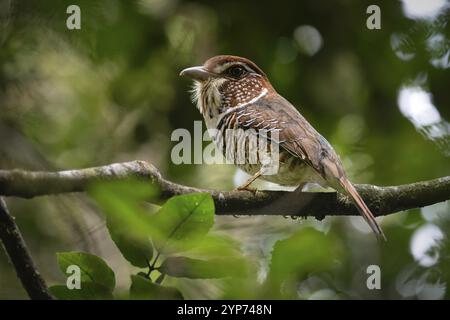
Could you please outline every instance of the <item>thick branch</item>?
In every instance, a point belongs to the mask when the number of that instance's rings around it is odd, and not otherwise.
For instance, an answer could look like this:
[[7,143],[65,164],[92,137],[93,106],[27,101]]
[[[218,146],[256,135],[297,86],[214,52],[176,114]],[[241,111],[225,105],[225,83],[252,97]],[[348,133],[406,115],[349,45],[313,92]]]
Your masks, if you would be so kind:
[[31,299],[46,300],[53,299],[43,279],[39,273],[26,246],[23,238],[13,218],[9,213],[3,198],[0,197],[0,238],[22,284]]
[[[320,219],[328,215],[355,215],[359,213],[346,196],[331,192],[312,192],[260,191],[255,195],[250,192],[240,191],[220,191],[200,189],[186,186],[165,180],[154,166],[144,161],[133,161],[125,163],[118,163],[100,167],[56,172],[33,172],[18,170],[0,170],[0,195],[30,198],[35,196],[85,191],[90,184],[98,181],[113,180],[120,180],[138,176],[147,180],[160,188],[161,192],[160,200],[162,201],[174,195],[196,192],[208,192],[213,196],[216,207],[216,213],[220,215],[234,214],[239,215],[278,215],[313,216]],[[358,190],[376,216],[384,215],[408,209],[426,206],[450,199],[450,176],[438,179],[397,186],[381,187],[370,185],[356,185]]]

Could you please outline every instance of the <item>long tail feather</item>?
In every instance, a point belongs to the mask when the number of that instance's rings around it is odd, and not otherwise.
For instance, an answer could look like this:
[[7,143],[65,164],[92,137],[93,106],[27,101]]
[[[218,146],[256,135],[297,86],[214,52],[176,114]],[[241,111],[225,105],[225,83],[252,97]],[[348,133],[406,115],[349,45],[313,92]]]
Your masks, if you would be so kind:
[[381,237],[385,240],[387,240],[381,228],[375,219],[372,213],[363,200],[353,185],[349,180],[345,178],[340,178],[339,182],[351,198],[354,203],[363,217],[377,236]]

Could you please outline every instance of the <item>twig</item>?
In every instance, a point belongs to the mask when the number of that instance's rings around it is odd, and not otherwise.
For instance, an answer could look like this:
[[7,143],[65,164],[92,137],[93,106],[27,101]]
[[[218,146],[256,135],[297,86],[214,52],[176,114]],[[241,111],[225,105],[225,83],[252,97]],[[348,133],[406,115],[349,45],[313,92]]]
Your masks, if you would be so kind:
[[[90,184],[100,181],[115,180],[122,180],[134,177],[140,177],[159,187],[161,191],[159,200],[163,201],[171,196],[196,192],[207,192],[211,194],[215,202],[216,214],[223,215],[276,215],[313,216],[320,220],[326,216],[341,215],[359,215],[358,211],[348,198],[335,192],[312,192],[260,191],[255,194],[244,191],[221,191],[201,189],[186,186],[165,180],[154,166],[144,161],[133,161],[92,168],[54,172],[34,172],[19,170],[0,170],[0,195],[30,198],[35,196],[85,191]],[[429,205],[450,199],[450,176],[432,180],[403,185],[386,187],[380,187],[372,185],[357,185],[356,187],[370,208],[376,216],[385,215],[400,211]]]
[[10,215],[4,200],[0,196],[0,238],[9,257],[23,286],[31,299],[42,300],[46,300],[53,299],[43,279],[39,273],[26,246],[23,238],[12,216]]

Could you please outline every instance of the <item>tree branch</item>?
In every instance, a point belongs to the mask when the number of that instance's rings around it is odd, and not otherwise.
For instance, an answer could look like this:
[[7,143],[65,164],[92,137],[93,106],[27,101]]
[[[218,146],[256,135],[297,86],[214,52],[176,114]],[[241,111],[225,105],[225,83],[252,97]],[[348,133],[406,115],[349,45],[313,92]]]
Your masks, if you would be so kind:
[[[201,189],[181,185],[164,179],[154,166],[144,161],[133,161],[125,163],[119,163],[93,168],[55,172],[34,172],[19,170],[0,170],[0,195],[30,198],[35,196],[85,191],[89,185],[98,181],[122,180],[134,177],[140,177],[159,187],[161,192],[159,201],[166,200],[172,196],[196,192],[207,192],[211,194],[215,202],[217,215],[276,215],[313,216],[319,219],[332,215],[359,215],[358,211],[347,197],[334,192],[313,192],[259,191],[255,194],[244,191],[221,191]],[[422,207],[450,199],[450,176],[432,180],[397,186],[381,187],[370,185],[356,185],[357,189],[375,215],[379,216],[413,208]]]
[[9,257],[23,286],[31,299],[44,300],[53,299],[43,279],[39,273],[26,246],[23,238],[13,218],[9,213],[6,204],[0,196],[0,238]]

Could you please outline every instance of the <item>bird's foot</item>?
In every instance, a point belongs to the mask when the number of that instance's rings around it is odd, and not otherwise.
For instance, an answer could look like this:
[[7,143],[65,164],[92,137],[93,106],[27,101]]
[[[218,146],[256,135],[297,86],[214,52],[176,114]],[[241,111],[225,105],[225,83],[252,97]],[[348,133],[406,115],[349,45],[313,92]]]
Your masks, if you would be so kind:
[[250,187],[249,185],[242,185],[244,186],[240,186],[235,189],[237,191],[249,191],[253,193],[255,196],[258,190],[257,189],[257,188]]
[[304,183],[299,184],[297,188],[294,190],[297,192],[303,192],[303,190],[307,183],[306,182],[302,182]]

